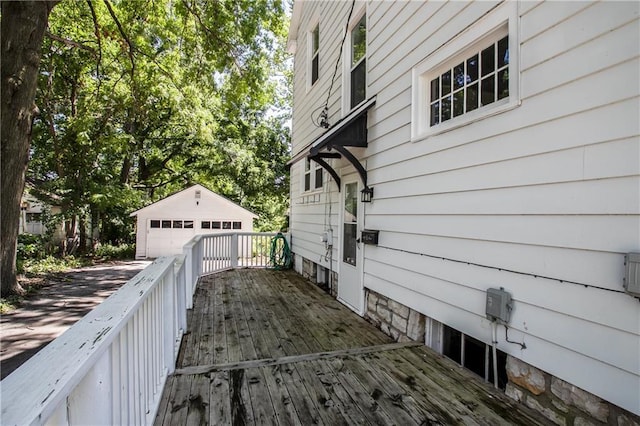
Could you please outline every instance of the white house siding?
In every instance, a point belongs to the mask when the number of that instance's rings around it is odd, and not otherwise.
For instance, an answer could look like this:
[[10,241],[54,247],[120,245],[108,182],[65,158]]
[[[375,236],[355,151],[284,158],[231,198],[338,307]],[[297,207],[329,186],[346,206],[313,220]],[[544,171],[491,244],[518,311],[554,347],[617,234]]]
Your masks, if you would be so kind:
[[[351,6],[350,2],[321,1],[301,2],[304,6],[299,28],[294,66],[294,98],[292,138],[292,152],[294,156],[313,140],[324,133],[324,129],[315,126],[310,118],[313,113],[315,118],[327,99],[336,62],[340,55],[340,46],[344,33],[344,22]],[[334,271],[337,270],[338,245],[339,195],[337,184],[324,172],[324,184],[322,190],[303,192],[304,161],[300,161],[292,165],[290,174],[291,184],[290,230],[292,234],[292,246],[297,254],[295,267],[298,272],[302,272],[301,258],[305,258]],[[308,84],[308,36],[314,22],[318,22],[320,34],[319,55],[319,78],[311,88]],[[342,116],[341,105],[342,93],[341,72],[339,67],[329,98],[329,119],[331,123],[337,122]],[[325,245],[321,240],[322,233],[331,228],[334,233],[334,244],[332,252],[328,253]],[[334,159],[328,161],[336,166],[339,174],[339,163]],[[330,257],[333,262],[329,264]]]
[[[411,140],[412,68],[496,6],[496,2],[368,2],[367,95],[377,95],[376,106],[368,112],[369,146],[361,158],[376,196],[366,208],[365,228],[380,230],[379,247],[365,246],[364,286],[489,344],[492,330],[484,314],[487,287],[504,287],[515,298],[508,338],[526,344],[525,351],[499,337],[498,349],[640,415],[640,303],[623,292],[623,254],[640,250],[640,62],[638,2],[527,2],[518,4],[520,55],[520,105],[503,113],[425,139]],[[322,80],[335,63],[321,55],[320,100],[315,92],[306,93],[306,67],[305,20],[315,12],[333,16],[321,22],[320,55],[329,43],[337,50],[350,2],[330,3],[304,2],[296,55],[293,135],[294,153],[320,133],[309,120],[310,112],[325,101],[327,83]],[[320,203],[299,204],[302,162],[292,166],[292,224],[294,253],[315,261],[325,252],[318,236],[325,218],[325,193],[319,195]],[[330,117],[341,113],[338,100],[330,102]],[[333,180],[328,187],[335,192]]]

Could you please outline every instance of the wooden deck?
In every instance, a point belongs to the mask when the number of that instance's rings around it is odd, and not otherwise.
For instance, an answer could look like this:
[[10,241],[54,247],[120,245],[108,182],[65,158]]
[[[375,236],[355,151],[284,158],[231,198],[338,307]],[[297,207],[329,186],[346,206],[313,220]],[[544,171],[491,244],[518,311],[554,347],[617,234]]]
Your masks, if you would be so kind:
[[294,272],[243,269],[226,272],[203,278],[199,284],[175,372],[167,381],[155,424],[179,425],[306,424],[455,425],[542,424],[546,422],[451,361],[416,343],[395,343],[380,331]]

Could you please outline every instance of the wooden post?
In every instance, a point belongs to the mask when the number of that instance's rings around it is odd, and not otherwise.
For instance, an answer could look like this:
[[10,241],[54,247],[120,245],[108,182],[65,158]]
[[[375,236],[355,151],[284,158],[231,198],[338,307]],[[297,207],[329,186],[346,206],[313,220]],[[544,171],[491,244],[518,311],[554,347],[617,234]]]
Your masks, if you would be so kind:
[[238,244],[238,235],[239,234],[235,233],[231,235],[230,260],[231,258],[231,268],[237,268],[238,264],[239,247]]

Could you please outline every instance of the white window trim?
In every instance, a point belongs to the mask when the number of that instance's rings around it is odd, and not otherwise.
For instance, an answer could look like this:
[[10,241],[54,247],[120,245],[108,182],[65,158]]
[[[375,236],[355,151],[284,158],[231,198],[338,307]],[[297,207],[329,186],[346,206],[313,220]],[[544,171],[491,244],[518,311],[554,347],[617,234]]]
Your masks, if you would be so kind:
[[[312,160],[307,160],[306,158],[301,161],[301,193],[306,195],[324,191],[324,187],[326,180],[324,170],[319,164]],[[321,187],[316,187],[315,176],[316,178],[316,170],[322,169],[323,181]],[[307,191],[305,188],[305,177],[308,172],[310,175],[310,187]],[[309,161],[310,167],[309,171],[306,170],[306,162]]]
[[345,46],[343,46],[342,71],[342,117],[347,115],[367,100],[367,95],[361,103],[351,108],[351,55],[351,39],[350,35],[352,31],[364,15],[367,15],[366,32],[367,32],[366,43],[366,53],[363,59],[367,60],[365,72],[365,86],[368,93],[369,45],[369,17],[367,8],[367,4],[363,3],[359,4],[357,2],[352,13],[352,17],[346,30]]
[[[314,16],[310,21],[308,29],[306,32],[307,45],[306,52],[307,56],[306,83],[306,92],[309,92],[312,88],[316,86],[320,79],[320,60],[318,63],[318,79],[312,83],[312,70],[313,48],[313,32],[317,26],[319,30],[319,16]],[[318,56],[320,53],[320,42],[319,40],[318,51]],[[319,55],[319,60],[321,57]]]
[[[518,2],[507,1],[497,7],[430,55],[412,70],[412,104],[411,141],[416,142],[436,135],[441,134],[514,108],[520,105],[520,80],[519,23]],[[429,122],[430,116],[429,108],[430,103],[427,98],[430,88],[430,82],[429,77],[438,71],[455,66],[455,62],[462,59],[466,53],[471,52],[492,37],[499,29],[508,24],[509,48],[509,97],[473,111],[451,119],[432,127]]]

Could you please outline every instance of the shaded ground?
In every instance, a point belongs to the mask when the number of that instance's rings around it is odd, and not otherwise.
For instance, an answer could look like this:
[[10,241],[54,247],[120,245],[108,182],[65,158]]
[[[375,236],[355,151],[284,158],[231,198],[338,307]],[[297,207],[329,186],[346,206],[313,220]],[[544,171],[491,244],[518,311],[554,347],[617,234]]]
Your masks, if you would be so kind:
[[149,261],[128,261],[124,262],[112,262],[90,267],[76,269],[53,278],[32,297],[25,300],[18,309],[3,315],[0,319],[0,374],[2,379],[16,369],[47,344],[61,334],[116,290],[148,265]]

